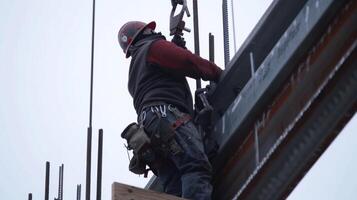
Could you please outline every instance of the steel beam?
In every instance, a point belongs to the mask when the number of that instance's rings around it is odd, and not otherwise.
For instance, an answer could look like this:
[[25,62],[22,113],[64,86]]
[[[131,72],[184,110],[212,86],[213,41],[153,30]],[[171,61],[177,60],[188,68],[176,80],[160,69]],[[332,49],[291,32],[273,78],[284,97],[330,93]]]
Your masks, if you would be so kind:
[[321,36],[331,22],[331,21],[336,14],[347,1],[341,0],[327,0],[323,1],[315,0],[309,0],[304,6],[283,35],[279,40],[266,58],[261,64],[251,79],[229,107],[225,113],[215,125],[214,135],[221,145],[219,160],[215,161],[218,167],[229,157],[234,148],[246,138],[248,134],[246,130],[254,123],[254,121],[263,110],[265,105],[270,102],[277,93],[284,82],[289,76],[292,71],[296,68],[300,61],[303,57]]
[[[241,125],[234,129],[227,128],[222,132],[229,138],[219,153],[219,158],[225,157],[227,159],[217,159],[215,165],[220,167],[215,176],[215,199],[282,199],[286,197],[316,160],[332,141],[343,127],[356,111],[357,94],[357,70],[356,66],[357,26],[357,5],[356,1],[350,1],[336,13],[328,27],[321,30],[323,33],[300,62],[295,68],[288,78],[284,78],[284,83],[271,103],[265,104],[262,112],[242,128],[242,123],[238,123],[240,119],[237,115],[243,115],[242,109],[250,105],[245,102],[244,98],[260,97],[256,86],[248,91],[249,95],[242,97],[236,106],[237,110],[230,117],[231,123]],[[261,156],[257,165],[255,154],[257,150],[253,135],[256,130],[260,140],[258,152]],[[228,130],[233,130],[232,135],[228,135]],[[255,108],[250,108],[248,112],[253,112]],[[317,16],[317,11],[311,10]],[[258,104],[253,102],[254,106]]]
[[[336,82],[327,86],[329,88],[320,95],[317,101],[304,117],[303,122],[301,122],[289,133],[282,135],[273,146],[275,148],[269,152],[269,156],[265,157],[262,163],[255,169],[253,173],[236,193],[233,199],[252,199],[256,200],[279,199],[286,199],[289,194],[340,132],[345,125],[356,112],[357,75],[356,60],[352,61],[352,54],[342,70],[336,74],[337,78],[331,81]],[[357,56],[355,51],[353,56]]]
[[211,103],[217,112],[214,115],[214,123],[223,115],[228,107],[244,87],[251,77],[250,53],[254,53],[255,66],[260,66],[263,61],[268,55],[279,39],[284,33],[307,1],[307,0],[292,1],[278,0],[272,1],[272,3],[254,28],[253,30],[234,56],[227,65],[224,71],[219,84],[213,94],[209,99]]

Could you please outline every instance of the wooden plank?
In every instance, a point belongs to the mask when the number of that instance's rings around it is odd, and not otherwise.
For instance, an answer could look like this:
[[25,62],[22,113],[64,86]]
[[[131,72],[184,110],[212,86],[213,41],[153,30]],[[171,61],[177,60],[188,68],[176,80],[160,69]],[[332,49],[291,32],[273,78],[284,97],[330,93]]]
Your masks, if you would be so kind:
[[152,190],[148,190],[128,185],[120,183],[114,182],[112,185],[112,200],[184,200],[184,198],[181,198],[163,193],[160,193]]

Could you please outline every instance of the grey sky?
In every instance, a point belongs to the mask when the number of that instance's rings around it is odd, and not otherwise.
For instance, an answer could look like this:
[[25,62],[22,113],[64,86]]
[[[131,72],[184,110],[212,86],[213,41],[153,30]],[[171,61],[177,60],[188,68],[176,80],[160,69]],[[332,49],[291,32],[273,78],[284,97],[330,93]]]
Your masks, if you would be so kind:
[[[43,199],[44,193],[45,160],[51,162],[50,198],[57,196],[58,166],[64,162],[64,199],[75,199],[76,184],[82,184],[82,199],[84,195],[85,169],[86,129],[88,125],[91,28],[91,19],[92,5],[91,1],[19,0],[0,0],[0,95],[0,199],[26,199],[28,193],[32,191],[34,199]],[[94,129],[92,177],[95,181],[97,129],[104,128],[103,189],[103,199],[111,199],[111,184],[115,181],[142,187],[148,180],[130,173],[127,168],[128,160],[120,134],[126,125],[136,120],[136,115],[127,88],[127,76],[129,60],[125,58],[116,40],[118,28],[128,20],[156,21],[158,30],[168,37],[169,14],[171,7],[170,0],[143,1],[139,0],[124,1],[120,0],[97,0],[95,43],[95,70],[93,124]],[[357,188],[357,173],[353,171],[357,166],[356,159],[352,156],[357,153],[356,146],[357,120],[355,116],[346,129],[337,139],[328,151],[292,194],[290,199],[335,199],[340,196],[344,199],[353,199],[353,189]],[[202,57],[208,58],[208,33],[213,32],[216,40],[216,62],[221,67],[223,63],[222,44],[221,1],[199,1],[201,52]],[[238,47],[248,35],[272,0],[261,0],[239,1],[235,2]],[[193,33],[185,34],[189,49],[193,49]],[[92,196],[95,196],[95,182],[92,181]],[[186,20],[188,27],[192,27],[191,18]]]

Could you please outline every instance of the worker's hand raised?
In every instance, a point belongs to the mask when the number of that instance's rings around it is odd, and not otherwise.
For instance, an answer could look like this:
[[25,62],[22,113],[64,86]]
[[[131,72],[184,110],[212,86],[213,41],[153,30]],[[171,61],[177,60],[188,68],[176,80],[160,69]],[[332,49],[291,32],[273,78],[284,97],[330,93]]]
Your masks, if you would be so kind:
[[179,35],[175,35],[171,41],[172,42],[178,46],[184,49],[188,49],[186,47],[186,42],[183,37],[182,37]]

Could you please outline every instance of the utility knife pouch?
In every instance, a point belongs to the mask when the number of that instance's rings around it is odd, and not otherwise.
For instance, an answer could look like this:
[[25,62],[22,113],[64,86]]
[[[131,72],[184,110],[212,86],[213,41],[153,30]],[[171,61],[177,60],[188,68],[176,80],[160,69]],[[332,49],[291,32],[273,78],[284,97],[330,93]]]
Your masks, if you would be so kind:
[[158,144],[159,149],[163,154],[165,158],[169,152],[171,155],[175,155],[181,152],[183,152],[182,148],[181,148],[174,138],[175,134],[175,130],[172,126],[172,124],[168,122],[165,118],[159,118],[158,126],[155,132],[152,136],[151,139],[154,143]]

